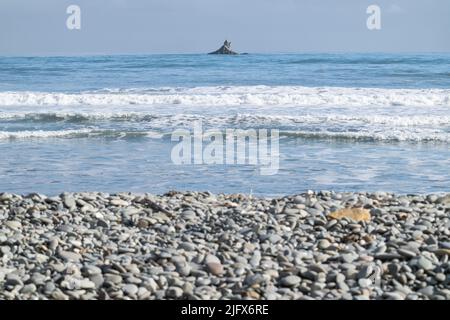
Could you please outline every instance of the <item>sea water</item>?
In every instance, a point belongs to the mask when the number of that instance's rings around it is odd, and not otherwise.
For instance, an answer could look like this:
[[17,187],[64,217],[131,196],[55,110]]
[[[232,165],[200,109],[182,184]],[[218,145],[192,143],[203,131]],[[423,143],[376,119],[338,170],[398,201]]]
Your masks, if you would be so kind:
[[[0,57],[0,191],[23,193],[37,192],[55,195],[64,191],[144,192],[163,193],[172,190],[194,190],[231,193],[243,192],[270,196],[298,193],[306,190],[367,191],[387,191],[401,193],[450,192],[450,54],[310,54],[254,54],[235,56],[185,55],[84,56],[80,57]],[[250,165],[174,165],[170,153],[176,143],[170,139],[176,129],[189,129],[199,120],[204,128],[231,129],[279,129],[279,169],[276,175],[262,176],[257,167]]]

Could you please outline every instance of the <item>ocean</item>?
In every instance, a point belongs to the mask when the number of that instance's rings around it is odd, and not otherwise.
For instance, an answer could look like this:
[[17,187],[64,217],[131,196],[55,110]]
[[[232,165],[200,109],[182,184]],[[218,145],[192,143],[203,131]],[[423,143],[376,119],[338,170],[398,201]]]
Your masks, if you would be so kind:
[[[265,196],[274,196],[299,193],[308,190],[365,191],[388,191],[400,194],[450,192],[450,54],[254,54],[234,56],[188,55],[139,55],[64,57],[0,57],[0,192],[57,194],[67,191],[135,192],[164,193],[171,190],[194,190],[221,193],[249,193]],[[170,154],[177,142],[171,140],[171,134],[178,129],[190,130],[199,120],[206,129],[266,129],[279,131],[279,171],[272,175],[262,175],[256,165],[198,164],[174,164]]]

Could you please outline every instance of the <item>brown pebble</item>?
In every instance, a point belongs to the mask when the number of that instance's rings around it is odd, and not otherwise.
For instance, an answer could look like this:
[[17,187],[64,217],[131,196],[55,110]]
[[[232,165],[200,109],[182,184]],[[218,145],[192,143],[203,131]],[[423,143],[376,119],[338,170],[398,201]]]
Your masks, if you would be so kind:
[[369,210],[361,208],[348,208],[336,211],[329,214],[328,217],[334,219],[341,219],[346,217],[356,221],[370,221],[371,217]]
[[211,263],[207,263],[207,268],[210,273],[214,275],[221,275],[224,271],[222,264],[214,262],[209,262]]
[[149,226],[149,222],[148,221],[144,219],[140,219],[137,224],[137,227],[140,228],[147,228]]

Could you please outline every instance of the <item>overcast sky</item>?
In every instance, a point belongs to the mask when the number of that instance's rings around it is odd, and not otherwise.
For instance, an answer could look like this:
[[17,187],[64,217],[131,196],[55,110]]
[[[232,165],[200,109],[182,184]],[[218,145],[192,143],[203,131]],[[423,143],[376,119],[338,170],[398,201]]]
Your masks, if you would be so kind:
[[[404,52],[441,51],[450,52],[450,0],[69,0],[0,0],[0,55],[116,54],[139,53],[188,53],[207,52],[217,48],[225,39],[232,41],[233,48],[241,52],[261,52],[360,51],[397,51]],[[381,6],[382,29],[378,31],[369,31],[366,26],[367,15],[366,10],[371,3]],[[71,31],[66,28],[66,8],[73,3],[81,7],[81,30]]]

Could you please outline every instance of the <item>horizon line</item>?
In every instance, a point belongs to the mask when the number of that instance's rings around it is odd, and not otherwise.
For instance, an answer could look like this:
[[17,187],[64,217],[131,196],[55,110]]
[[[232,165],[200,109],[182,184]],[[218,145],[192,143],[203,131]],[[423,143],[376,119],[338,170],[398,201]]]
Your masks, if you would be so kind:
[[[81,57],[104,56],[135,56],[180,55],[204,55],[211,56],[206,52],[163,52],[159,53],[153,52],[137,52],[131,53],[119,52],[115,53],[95,52],[87,52],[85,53],[41,53],[19,54],[4,54],[0,53],[0,58],[14,58],[43,57]],[[237,56],[256,55],[279,55],[312,54],[394,54],[416,55],[425,54],[450,54],[450,51],[364,51],[352,50],[348,51],[342,50],[316,51],[310,50],[312,51],[289,51],[257,52],[245,51],[238,54]]]

